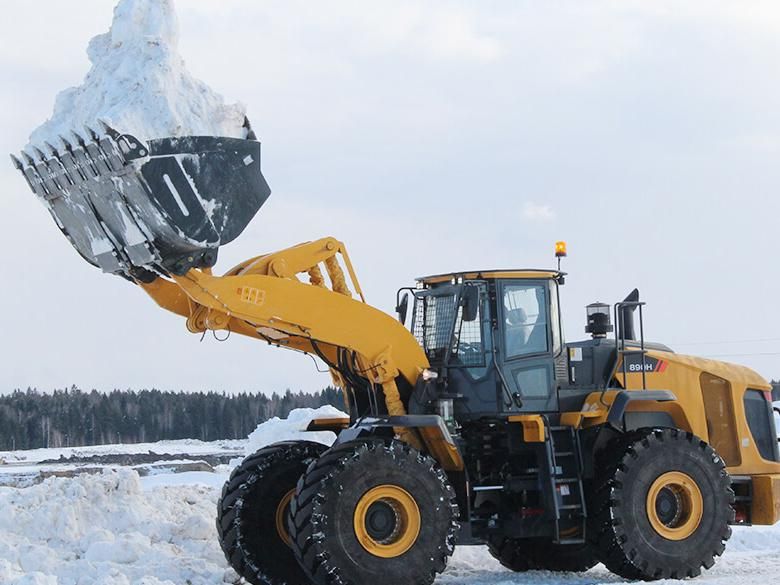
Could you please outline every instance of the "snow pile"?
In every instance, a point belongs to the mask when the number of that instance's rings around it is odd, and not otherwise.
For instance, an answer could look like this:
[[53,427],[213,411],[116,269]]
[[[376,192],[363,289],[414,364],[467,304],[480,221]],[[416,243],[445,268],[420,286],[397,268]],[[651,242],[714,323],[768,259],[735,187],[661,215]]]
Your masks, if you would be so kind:
[[52,478],[39,485],[24,489],[0,488],[0,583],[16,585],[30,584],[87,585],[210,585],[237,582],[235,574],[228,569],[216,538],[214,524],[217,489],[199,485],[174,488],[158,487],[144,493],[137,474],[127,469],[96,476],[83,476],[72,479]]
[[292,411],[286,420],[275,417],[261,424],[249,435],[246,447],[246,455],[251,454],[264,447],[277,442],[295,440],[306,440],[321,443],[329,446],[335,441],[336,435],[331,432],[306,432],[305,430],[312,420],[326,418],[349,418],[348,415],[331,406],[326,406],[316,409],[297,409]]
[[65,90],[58,95],[52,117],[32,133],[28,149],[33,146],[43,147],[45,142],[59,146],[61,137],[71,138],[73,130],[81,133],[84,126],[97,127],[100,119],[122,132],[126,132],[145,140],[170,136],[211,135],[244,138],[245,107],[239,104],[226,104],[223,98],[187,72],[184,61],[178,54],[178,22],[172,0],[120,0],[114,11],[113,23],[109,32],[93,38],[87,51],[92,67],[81,86]]
[[[0,583],[5,585],[211,585],[243,583],[228,566],[219,547],[214,526],[215,509],[221,483],[228,477],[214,474],[210,486],[202,485],[198,474],[177,474],[169,476],[170,486],[162,487],[127,470],[95,476],[82,476],[72,479],[52,478],[39,485],[24,489],[0,488]],[[736,528],[726,553],[713,569],[695,581],[696,585],[721,585],[738,581],[746,585],[764,585],[775,581],[780,570],[780,526],[768,527]],[[436,581],[442,585],[596,585],[624,582],[600,565],[585,574],[557,574],[541,571],[516,574],[505,569],[492,559],[484,547],[458,547],[446,573]],[[671,584],[686,581],[662,581]]]

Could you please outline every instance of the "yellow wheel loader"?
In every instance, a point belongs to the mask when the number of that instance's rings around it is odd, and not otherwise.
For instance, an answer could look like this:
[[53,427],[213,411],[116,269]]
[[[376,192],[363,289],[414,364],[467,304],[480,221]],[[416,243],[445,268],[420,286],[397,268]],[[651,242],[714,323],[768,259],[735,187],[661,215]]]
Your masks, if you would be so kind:
[[642,304],[636,291],[614,305],[595,303],[587,307],[586,340],[569,344],[562,335],[559,293],[566,276],[559,270],[474,270],[425,277],[398,293],[398,319],[367,304],[343,243],[330,237],[251,258],[219,277],[211,273],[219,247],[238,236],[271,193],[260,170],[260,147],[247,123],[248,140],[207,137],[171,138],[143,142],[106,126],[83,132],[46,149],[14,158],[14,162],[72,244],[89,263],[134,282],[163,308],[185,318],[190,332],[222,331],[245,335],[274,346],[314,355],[326,363],[348,406],[349,418],[312,421],[310,431],[332,430],[338,437],[330,449],[307,441],[279,443],[250,456],[234,470],[222,493],[217,512],[217,532],[228,562],[254,585],[362,585],[431,584],[443,570],[456,545],[486,544],[498,561],[511,570],[582,571],[600,561],[623,578],[648,580],[697,576],[723,553],[732,525],[773,524],[780,520],[780,459],[769,383],[748,368],[679,354],[664,345],[644,341]]

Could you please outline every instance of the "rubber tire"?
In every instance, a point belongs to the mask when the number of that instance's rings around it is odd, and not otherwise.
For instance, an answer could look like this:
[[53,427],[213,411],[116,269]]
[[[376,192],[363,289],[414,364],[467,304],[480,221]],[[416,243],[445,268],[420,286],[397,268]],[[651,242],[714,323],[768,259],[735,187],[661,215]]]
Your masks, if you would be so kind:
[[488,542],[488,549],[491,555],[503,566],[515,572],[522,572],[534,570],[542,570],[554,572],[585,572],[599,563],[592,548],[589,543],[567,545],[555,544],[546,539],[517,539],[502,537],[493,537]]
[[[445,474],[433,459],[396,440],[371,439],[351,442],[336,446],[312,464],[299,481],[296,494],[291,504],[290,527],[295,555],[313,583],[321,585],[430,585],[443,570],[454,550],[456,535],[459,529],[456,496]],[[383,559],[370,554],[358,542],[353,526],[354,510],[361,497],[373,487],[390,484],[402,487],[415,499],[422,517],[421,532],[411,549],[397,558]]]
[[[627,579],[638,580],[678,579],[695,577],[701,574],[702,568],[711,568],[725,549],[725,544],[731,535],[730,523],[734,518],[734,494],[724,462],[711,446],[691,433],[676,429],[644,429],[619,437],[605,449],[596,473],[597,483],[592,495],[589,536],[599,559],[611,571]],[[702,494],[704,509],[701,523],[691,536],[681,541],[666,540],[653,529],[647,517],[647,493],[655,479],[668,471],[683,471],[696,482]]]
[[217,526],[220,544],[227,560],[237,573],[253,585],[308,585],[308,580],[295,558],[291,549],[278,535],[276,524],[276,513],[279,502],[295,485],[310,463],[327,451],[326,445],[303,441],[278,443],[264,448],[249,456],[234,470],[225,485],[218,503]]

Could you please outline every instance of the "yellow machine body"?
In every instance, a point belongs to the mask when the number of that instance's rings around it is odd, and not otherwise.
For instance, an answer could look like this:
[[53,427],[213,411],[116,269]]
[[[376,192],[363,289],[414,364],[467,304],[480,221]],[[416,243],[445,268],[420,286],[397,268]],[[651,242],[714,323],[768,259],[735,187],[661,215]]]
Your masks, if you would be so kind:
[[[625,412],[661,412],[669,415],[677,428],[690,432],[710,443],[724,460],[731,476],[750,476],[753,480],[753,498],[752,523],[770,525],[780,521],[780,462],[766,460],[761,455],[748,424],[743,398],[748,390],[765,392],[770,402],[772,385],[755,372],[747,367],[712,360],[655,350],[647,350],[647,358],[655,358],[661,365],[657,372],[646,372],[644,380],[641,372],[622,373],[622,359],[618,362],[614,379],[615,387],[632,392],[642,392],[646,390],[671,390],[677,399],[668,402],[630,401]],[[563,413],[561,424],[584,428],[605,424],[619,389],[595,392],[588,396],[581,411]]]
[[[407,414],[396,383],[400,376],[412,387],[422,370],[428,366],[427,358],[416,340],[397,320],[366,303],[345,246],[334,238],[324,238],[316,241],[304,243],[278,252],[253,258],[235,267],[223,276],[214,276],[210,270],[193,269],[183,276],[173,276],[169,279],[158,278],[151,283],[138,282],[147,293],[163,308],[186,317],[188,330],[197,334],[208,330],[232,332],[263,340],[275,346],[321,356],[329,364],[337,363],[339,349],[354,353],[360,373],[381,388],[390,415],[401,416]],[[398,433],[414,444],[420,444],[414,432],[398,428]],[[337,370],[330,368],[334,383],[343,388],[345,384]]]
[[[366,303],[344,244],[331,236],[245,261],[222,276],[214,276],[209,269],[191,269],[187,274],[138,283],[161,307],[185,317],[190,332],[227,331],[263,340],[273,345],[322,357],[329,365],[337,362],[341,349],[354,353],[360,373],[380,387],[390,416],[402,416],[408,414],[397,385],[401,379],[412,388],[430,363],[417,340],[399,321]],[[622,356],[617,364],[613,388],[589,394],[581,411],[561,413],[561,424],[582,429],[607,423],[613,403],[621,390],[637,392],[656,389],[673,391],[674,401],[629,401],[625,412],[660,412],[668,414],[678,428],[691,432],[712,444],[725,460],[731,475],[753,477],[753,524],[773,524],[780,520],[780,463],[762,458],[747,424],[743,396],[748,389],[771,393],[771,384],[746,367],[656,350],[647,350],[647,356],[665,364],[661,371],[645,373],[644,380],[641,372],[622,372]],[[450,440],[436,427],[412,429],[398,427],[395,432],[402,439],[433,454],[447,470],[463,469],[463,460]],[[467,272],[457,277],[463,279],[554,279],[556,272],[522,271]],[[510,415],[506,421],[522,425],[526,442],[545,441],[544,423],[540,414]],[[453,281],[453,274],[424,278],[426,286]],[[335,385],[344,388],[346,383],[336,368],[330,368]],[[707,396],[718,396],[717,405],[707,404]],[[333,431],[348,426],[348,421],[342,421]],[[333,422],[318,423],[330,429]],[[345,392],[345,401],[349,409],[349,396]]]

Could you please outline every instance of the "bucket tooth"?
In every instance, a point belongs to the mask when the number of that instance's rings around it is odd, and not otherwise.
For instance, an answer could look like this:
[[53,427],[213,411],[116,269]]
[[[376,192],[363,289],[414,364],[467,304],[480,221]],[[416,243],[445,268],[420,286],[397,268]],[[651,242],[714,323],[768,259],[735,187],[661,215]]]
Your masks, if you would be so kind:
[[45,154],[37,147],[33,147],[38,159],[35,163],[36,169],[46,185],[48,191],[52,194],[57,194],[63,192],[64,190],[58,177],[57,170],[52,168],[51,162],[53,159]]
[[121,135],[118,131],[113,128],[104,120],[100,118],[99,123],[103,128],[104,132],[114,140],[117,141]]
[[89,126],[84,124],[83,128],[87,137],[91,138],[93,140],[97,140],[98,136],[96,132]]
[[44,152],[37,147],[32,147],[35,152],[35,153],[39,158],[39,162],[45,163],[47,156]]
[[97,142],[93,141],[89,141],[84,147],[87,153],[90,157],[97,170],[98,176],[103,176],[104,174],[112,172],[105,155],[101,151]]
[[57,136],[62,143],[64,149],[68,151],[71,151],[73,147],[69,140],[64,136],[62,135]]
[[48,155],[46,155],[46,166],[52,175],[53,179],[63,191],[65,188],[65,184],[66,182],[68,187],[74,185],[74,183],[60,157],[59,151],[52,145],[48,142],[44,142],[44,144],[50,151]]
[[82,126],[88,139],[83,147],[92,160],[92,162],[96,167],[98,173],[102,174],[107,171],[112,171],[111,170],[107,163],[98,146],[99,135],[91,128],[87,125]]
[[63,144],[64,150],[61,156],[61,161],[68,171],[72,179],[77,183],[82,183],[86,181],[88,177],[83,170],[81,165],[77,160],[74,154],[74,147],[65,137],[61,136],[59,137]]
[[24,161],[22,171],[30,186],[34,193],[45,200],[52,196],[46,185],[43,179],[40,175],[35,165],[35,161],[27,151],[22,151],[21,154]]
[[90,179],[99,176],[100,174],[97,168],[87,150],[87,143],[84,137],[73,129],[71,132],[76,140],[78,148],[74,150],[74,155],[83,170],[88,174]]
[[17,156],[12,154],[10,155],[13,165],[20,171],[24,177],[28,185],[33,192],[37,194],[37,192],[32,179],[28,174],[24,164]]
[[124,167],[126,162],[123,156],[117,147],[116,142],[107,135],[102,135],[97,138],[95,142],[96,147],[98,148],[106,164],[112,173],[121,171]]
[[75,130],[71,130],[72,135],[73,135],[76,140],[76,142],[79,146],[83,148],[86,144],[86,142],[84,138],[77,132]]

